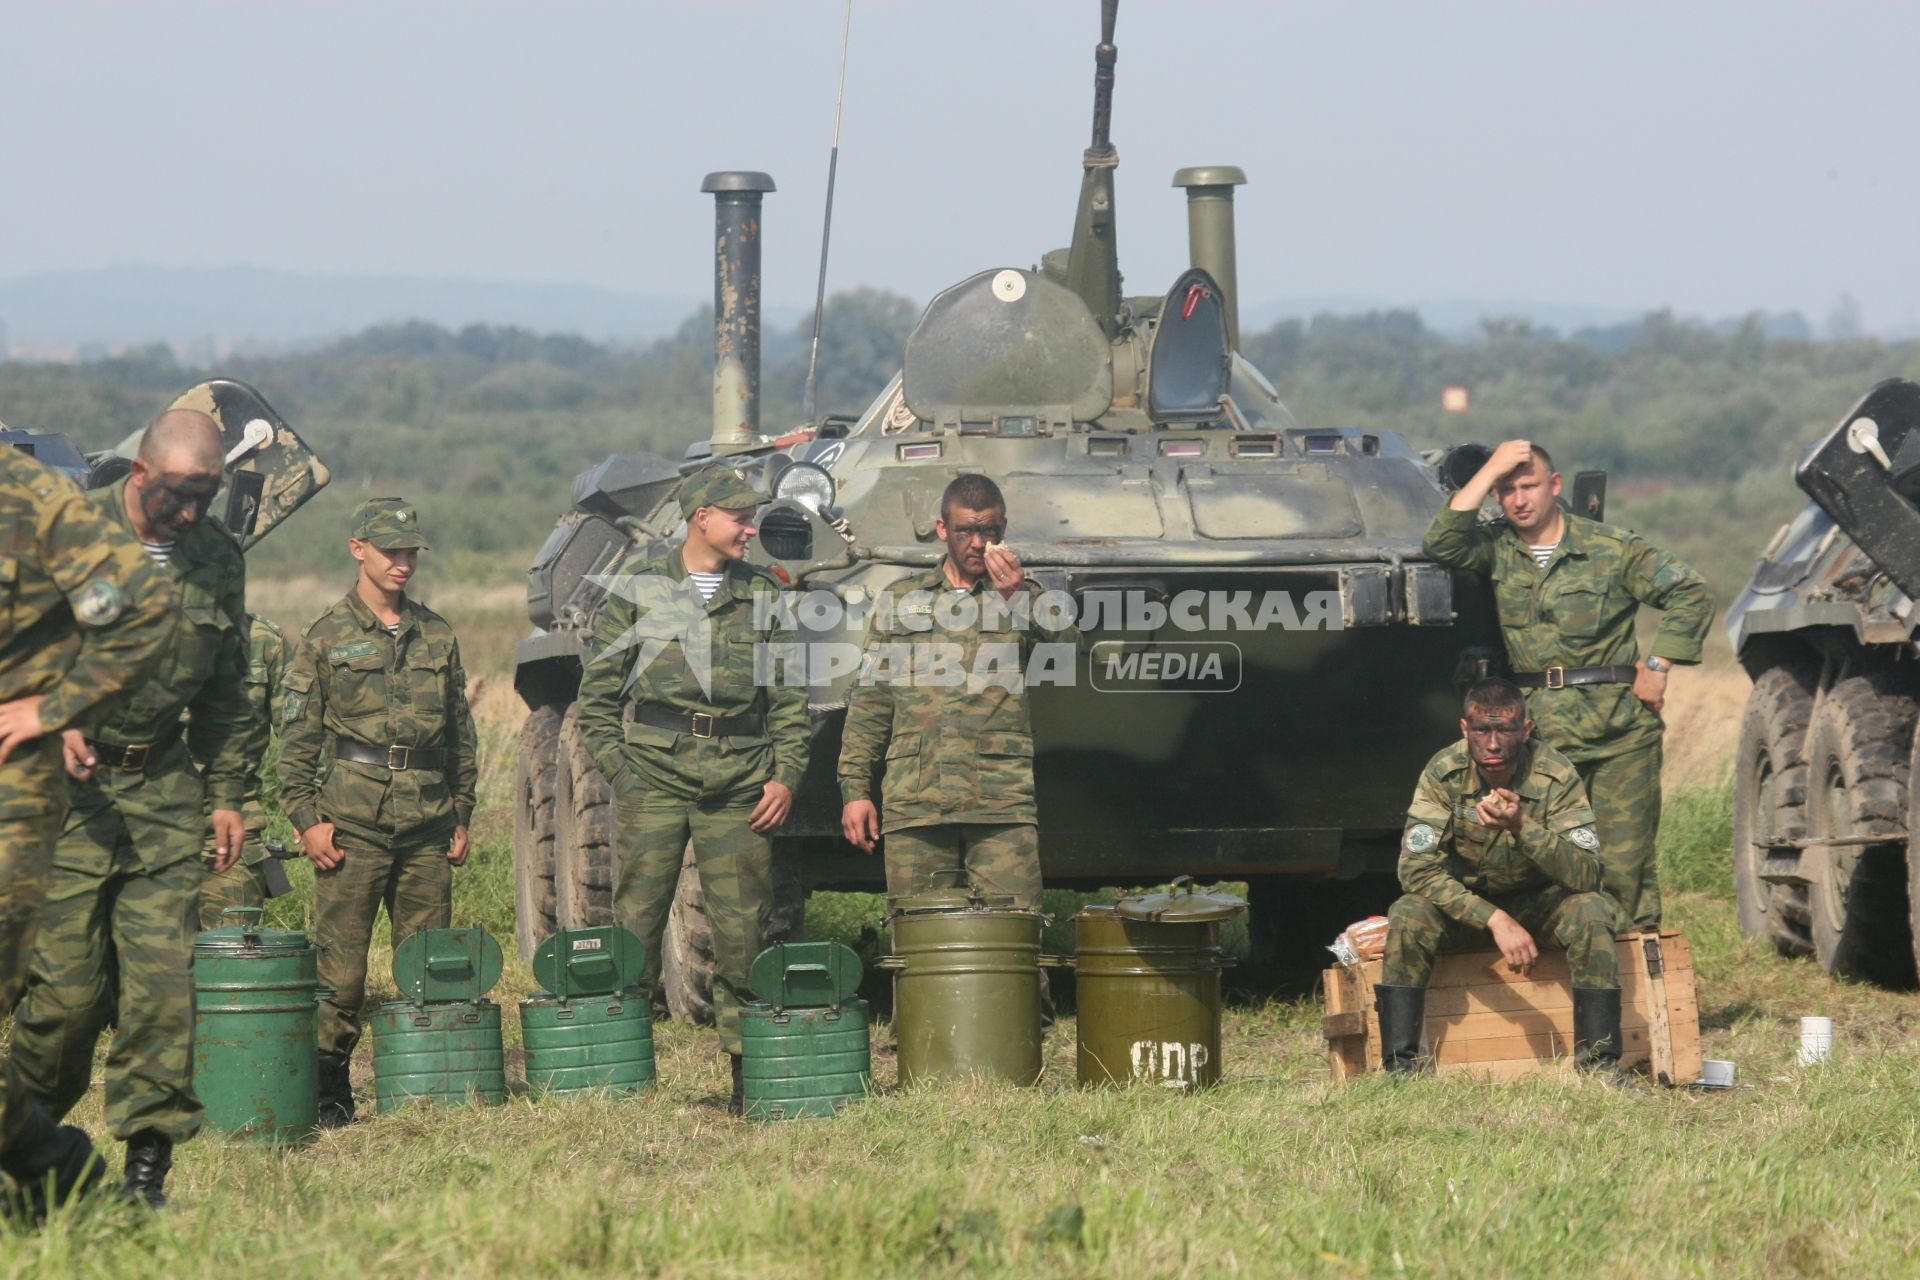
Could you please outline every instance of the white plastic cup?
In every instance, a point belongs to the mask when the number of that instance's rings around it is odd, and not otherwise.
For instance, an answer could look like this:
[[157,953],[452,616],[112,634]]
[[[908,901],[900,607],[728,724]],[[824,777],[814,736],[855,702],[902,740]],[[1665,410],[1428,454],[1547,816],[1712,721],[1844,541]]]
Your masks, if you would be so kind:
[[1703,1060],[1700,1084],[1706,1087],[1720,1089],[1729,1089],[1734,1087],[1736,1079],[1736,1071],[1735,1062],[1728,1060]]
[[1808,1016],[1801,1019],[1801,1039],[1797,1057],[1799,1065],[1806,1066],[1828,1061],[1831,1057],[1833,1034],[1833,1023],[1831,1017],[1817,1016]]

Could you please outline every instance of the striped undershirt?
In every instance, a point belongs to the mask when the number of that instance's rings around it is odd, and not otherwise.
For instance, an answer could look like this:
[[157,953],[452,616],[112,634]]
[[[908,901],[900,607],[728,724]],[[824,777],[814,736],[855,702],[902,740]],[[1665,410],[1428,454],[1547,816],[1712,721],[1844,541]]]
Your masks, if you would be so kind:
[[170,541],[166,542],[153,542],[141,539],[141,545],[152,560],[157,564],[166,565],[169,561],[176,544]]
[[689,576],[705,601],[711,601],[725,577],[725,571],[710,573],[690,571]]
[[1529,549],[1541,568],[1545,568],[1560,543],[1556,542],[1547,544],[1531,544]]

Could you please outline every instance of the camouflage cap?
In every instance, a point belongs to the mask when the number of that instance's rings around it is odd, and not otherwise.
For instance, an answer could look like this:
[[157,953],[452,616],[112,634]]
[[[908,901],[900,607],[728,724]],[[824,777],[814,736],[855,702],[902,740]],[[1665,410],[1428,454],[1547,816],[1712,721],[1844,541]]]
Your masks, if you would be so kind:
[[383,550],[414,548],[424,550],[430,548],[423,534],[416,507],[399,497],[381,497],[367,500],[356,511],[350,527],[350,537],[370,544]]
[[713,507],[728,511],[749,510],[762,505],[768,500],[729,465],[715,463],[696,471],[682,481],[677,498],[684,516],[691,517],[700,507]]

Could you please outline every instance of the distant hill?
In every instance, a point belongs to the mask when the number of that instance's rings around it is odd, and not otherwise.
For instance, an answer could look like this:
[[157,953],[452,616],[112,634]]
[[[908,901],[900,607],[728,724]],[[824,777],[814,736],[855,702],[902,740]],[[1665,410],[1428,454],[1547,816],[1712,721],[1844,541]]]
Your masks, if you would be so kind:
[[368,275],[321,275],[254,267],[194,268],[118,264],[105,269],[40,273],[0,280],[0,355],[62,360],[85,359],[123,348],[163,343],[203,360],[236,351],[273,352],[308,346],[383,323],[418,319],[457,329],[475,323],[517,326],[541,331],[576,333],[596,341],[620,344],[643,342],[671,333],[704,299],[623,294],[595,287]]

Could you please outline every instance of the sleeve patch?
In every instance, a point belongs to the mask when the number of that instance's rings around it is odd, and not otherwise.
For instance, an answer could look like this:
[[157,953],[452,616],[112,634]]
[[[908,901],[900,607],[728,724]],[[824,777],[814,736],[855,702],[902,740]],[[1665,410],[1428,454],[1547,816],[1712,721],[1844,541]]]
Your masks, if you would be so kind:
[[73,601],[72,610],[77,621],[88,627],[104,627],[116,621],[124,611],[125,597],[116,584],[104,578],[96,578],[85,585]]
[[1416,823],[1407,830],[1404,840],[1406,851],[1421,855],[1430,852],[1437,848],[1440,841],[1439,832],[1431,825],[1424,823]]
[[1600,846],[1600,841],[1595,831],[1591,827],[1583,826],[1572,830],[1568,834],[1568,838],[1579,847],[1590,852],[1596,852]]

